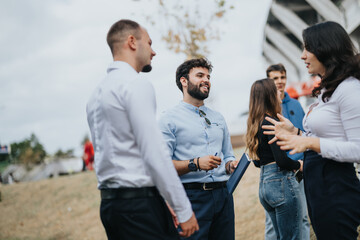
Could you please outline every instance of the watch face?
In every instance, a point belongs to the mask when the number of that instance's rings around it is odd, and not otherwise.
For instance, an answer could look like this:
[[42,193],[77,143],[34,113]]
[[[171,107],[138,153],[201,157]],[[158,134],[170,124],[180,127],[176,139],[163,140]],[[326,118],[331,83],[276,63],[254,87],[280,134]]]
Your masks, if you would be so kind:
[[189,163],[188,168],[189,166],[190,171],[196,171],[197,169],[196,165],[193,163]]
[[195,164],[193,159],[191,159],[188,165],[189,170],[192,171],[197,171],[197,167],[196,164]]

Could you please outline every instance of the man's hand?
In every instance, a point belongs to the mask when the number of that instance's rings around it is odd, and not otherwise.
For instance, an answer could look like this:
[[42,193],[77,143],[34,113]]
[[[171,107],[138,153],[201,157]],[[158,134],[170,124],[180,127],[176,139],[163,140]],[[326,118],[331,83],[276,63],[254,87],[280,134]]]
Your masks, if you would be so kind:
[[168,203],[167,201],[166,203],[168,208],[172,216],[173,222],[176,229],[179,225],[180,224],[177,218],[176,214],[169,204]]
[[265,117],[266,120],[273,124],[274,125],[264,125],[263,124],[262,129],[268,130],[263,132],[266,135],[275,135],[275,137],[271,139],[268,143],[271,144],[276,141],[278,140],[278,136],[281,135],[297,135],[297,128],[295,128],[293,124],[286,118],[281,115],[282,114],[277,114],[277,116],[280,120],[281,121],[276,121],[276,120],[269,117]]
[[199,164],[200,169],[203,170],[208,171],[218,167],[221,163],[221,158],[217,156],[209,155],[210,156],[206,156],[200,157],[197,163],[198,164]]
[[228,174],[232,174],[236,168],[238,164],[239,161],[233,160],[235,161],[231,161],[226,164],[225,168]]
[[194,212],[193,214],[189,220],[183,223],[180,223],[180,226],[182,231],[179,232],[179,235],[186,238],[191,236],[194,232],[199,230],[199,228],[197,220],[195,217],[195,216]]

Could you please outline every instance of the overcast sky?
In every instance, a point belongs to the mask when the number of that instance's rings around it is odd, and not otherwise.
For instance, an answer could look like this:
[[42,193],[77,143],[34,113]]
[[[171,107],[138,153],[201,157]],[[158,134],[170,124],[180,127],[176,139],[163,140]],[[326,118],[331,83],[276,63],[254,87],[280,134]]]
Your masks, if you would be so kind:
[[[113,59],[106,43],[106,34],[111,25],[119,19],[128,18],[137,21],[147,29],[153,41],[153,48],[157,53],[152,62],[153,72],[142,75],[153,83],[157,96],[158,113],[177,104],[183,98],[175,83],[175,70],[185,59],[185,55],[172,53],[161,38],[162,31],[158,24],[153,26],[143,16],[152,16],[155,20],[158,13],[157,0],[148,1],[114,0],[99,1],[91,0],[40,0],[16,1],[0,1],[0,144],[7,144],[25,139],[32,133],[36,134],[48,153],[53,153],[59,149],[74,149],[78,157],[82,151],[80,144],[85,135],[89,133],[86,117],[86,103],[92,91],[105,75],[107,67]],[[245,121],[238,116],[247,110],[250,87],[253,81],[265,77],[265,67],[261,54],[264,27],[271,0],[241,0],[232,2],[235,8],[227,13],[220,23],[220,40],[210,41],[208,47],[211,53],[208,58],[213,64],[211,100],[208,104],[214,109],[222,113],[227,121],[231,134],[245,132]],[[208,0],[203,0],[201,9],[205,15],[208,10]],[[191,4],[193,0],[183,0],[184,4]]]

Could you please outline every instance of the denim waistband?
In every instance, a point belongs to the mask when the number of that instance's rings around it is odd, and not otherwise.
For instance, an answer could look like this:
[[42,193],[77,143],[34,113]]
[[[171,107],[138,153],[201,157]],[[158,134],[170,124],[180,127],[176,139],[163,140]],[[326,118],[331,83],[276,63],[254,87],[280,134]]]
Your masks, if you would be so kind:
[[263,165],[259,168],[261,168],[261,172],[263,173],[270,172],[277,172],[281,171],[280,167],[275,163],[270,163],[272,164]]
[[283,175],[293,174],[293,171],[288,170],[281,168],[275,163],[271,164],[261,166],[261,175],[268,175],[274,173],[281,173]]

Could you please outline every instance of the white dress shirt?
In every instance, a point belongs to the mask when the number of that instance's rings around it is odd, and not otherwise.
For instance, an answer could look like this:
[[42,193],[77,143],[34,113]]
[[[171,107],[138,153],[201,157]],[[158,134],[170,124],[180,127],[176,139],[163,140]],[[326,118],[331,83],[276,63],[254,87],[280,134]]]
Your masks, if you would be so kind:
[[108,68],[108,74],[105,78],[97,87],[93,93],[87,105],[87,116],[95,152],[95,169],[98,181],[98,189],[108,188],[131,187],[135,188],[152,186],[156,186],[160,193],[169,203],[177,214],[180,223],[186,221],[192,216],[192,209],[166,147],[156,121],[156,101],[153,87],[150,82],[143,80],[137,72],[126,62],[115,61]]
[[318,101],[310,107],[311,111],[305,117],[303,123],[306,136],[320,137],[320,148],[322,157],[331,159],[340,162],[355,162],[360,163],[360,81],[354,77],[350,77],[341,82],[332,95],[329,101],[324,103],[321,98],[322,94],[318,95]]

